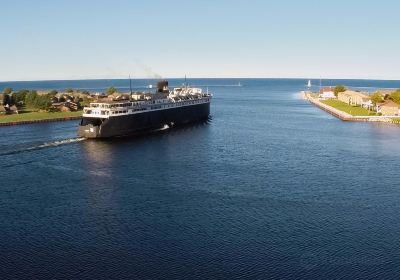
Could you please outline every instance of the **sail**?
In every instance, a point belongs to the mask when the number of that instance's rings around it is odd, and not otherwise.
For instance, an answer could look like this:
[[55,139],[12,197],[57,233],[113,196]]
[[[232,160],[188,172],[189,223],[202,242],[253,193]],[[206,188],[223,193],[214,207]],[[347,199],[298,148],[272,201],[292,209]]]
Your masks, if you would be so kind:
[[309,89],[312,85],[311,84],[311,80],[308,80],[307,88],[308,87]]

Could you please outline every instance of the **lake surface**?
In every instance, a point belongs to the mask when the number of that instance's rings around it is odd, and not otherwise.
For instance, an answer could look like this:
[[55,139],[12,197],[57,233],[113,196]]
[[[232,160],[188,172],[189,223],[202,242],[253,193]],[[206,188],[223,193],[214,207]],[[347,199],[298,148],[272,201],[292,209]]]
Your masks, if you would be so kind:
[[[400,279],[400,126],[388,124],[352,123],[340,121],[299,98],[306,81],[281,79],[196,79],[189,82],[207,87],[214,95],[211,120],[207,123],[172,129],[133,138],[123,138],[105,141],[76,140],[77,121],[39,124],[0,128],[0,279],[354,279]],[[26,82],[0,83],[0,87],[51,89],[78,87],[98,91],[112,85],[126,89],[127,80],[98,80],[90,81]],[[400,82],[350,80],[346,81],[323,81],[324,84],[345,84],[362,88],[381,87],[400,88]],[[155,82],[148,80],[133,80],[134,88],[140,88]],[[172,80],[171,84],[180,85],[183,80]],[[240,81],[243,87],[234,86]]]

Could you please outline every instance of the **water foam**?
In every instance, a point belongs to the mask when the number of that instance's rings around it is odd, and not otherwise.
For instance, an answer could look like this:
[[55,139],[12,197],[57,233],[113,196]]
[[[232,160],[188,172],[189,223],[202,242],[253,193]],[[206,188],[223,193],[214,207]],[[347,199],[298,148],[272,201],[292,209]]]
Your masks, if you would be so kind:
[[25,148],[9,151],[2,153],[0,153],[1,156],[8,155],[18,154],[20,153],[38,150],[51,147],[58,147],[58,146],[70,144],[80,142],[86,139],[87,138],[70,138],[68,139],[60,140],[49,142],[44,143],[39,145]]

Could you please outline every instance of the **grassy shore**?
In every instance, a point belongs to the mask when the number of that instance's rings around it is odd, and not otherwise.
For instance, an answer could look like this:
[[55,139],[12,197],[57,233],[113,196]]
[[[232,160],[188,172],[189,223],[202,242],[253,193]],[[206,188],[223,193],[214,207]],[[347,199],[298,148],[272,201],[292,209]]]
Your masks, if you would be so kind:
[[356,106],[352,106],[338,100],[332,99],[327,99],[329,100],[320,101],[323,103],[327,105],[354,116],[372,116],[376,115],[376,113],[372,111],[368,111],[367,109],[360,107]]
[[7,115],[0,115],[0,123],[16,122],[25,121],[33,121],[51,119],[66,118],[73,117],[77,117],[82,115],[82,111],[70,112],[40,112],[24,111],[19,114]]

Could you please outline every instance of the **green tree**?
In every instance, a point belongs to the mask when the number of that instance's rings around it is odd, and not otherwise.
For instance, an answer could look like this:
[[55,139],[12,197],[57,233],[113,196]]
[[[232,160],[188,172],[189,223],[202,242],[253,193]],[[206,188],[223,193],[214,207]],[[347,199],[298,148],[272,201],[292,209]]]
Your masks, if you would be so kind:
[[334,88],[334,92],[335,96],[338,96],[339,93],[342,92],[346,91],[346,87],[342,85],[338,85]]
[[36,99],[38,96],[37,92],[35,90],[31,90],[33,91],[30,91],[26,94],[25,99],[25,103],[28,107],[32,107],[35,108],[35,105]]
[[39,95],[36,97],[35,104],[35,108],[43,110],[47,110],[49,109],[51,105],[51,101],[49,96],[45,95]]
[[65,91],[67,92],[65,93],[72,93],[75,91],[71,88],[67,88]]
[[6,95],[10,95],[13,91],[13,89],[11,88],[5,88],[3,91],[4,94]]
[[106,92],[108,96],[109,95],[113,95],[112,94],[117,92],[117,89],[114,87],[109,87]]
[[384,99],[385,100],[391,100],[391,98],[390,94],[385,94]]
[[10,105],[17,105],[17,97],[16,93],[14,93],[10,95],[10,99],[11,99]]
[[379,92],[375,92],[375,93],[371,95],[371,100],[374,105],[375,105],[382,102],[383,101],[382,94]]
[[23,89],[25,90],[21,90],[15,93],[17,96],[18,101],[25,101],[26,96],[29,92],[29,90],[27,90]]
[[24,104],[25,102],[26,95],[30,92],[27,90],[21,90],[17,92],[14,92],[13,95],[14,99],[15,97],[15,103],[13,104],[19,105],[17,106]]
[[390,94],[390,98],[395,102],[399,104],[400,104],[400,89],[399,89],[394,92]]
[[89,96],[86,96],[82,98],[84,99],[80,102],[80,106],[84,107],[89,106],[90,103],[93,99]]
[[51,91],[47,94],[51,97],[55,97],[57,95],[58,91],[57,90],[53,90]]
[[3,97],[3,104],[5,105],[9,104],[7,105],[12,105],[11,102],[11,98],[10,94],[5,94],[4,92]]
[[4,105],[12,105],[12,95],[13,89],[11,88],[5,88],[3,91],[3,100],[2,100]]

